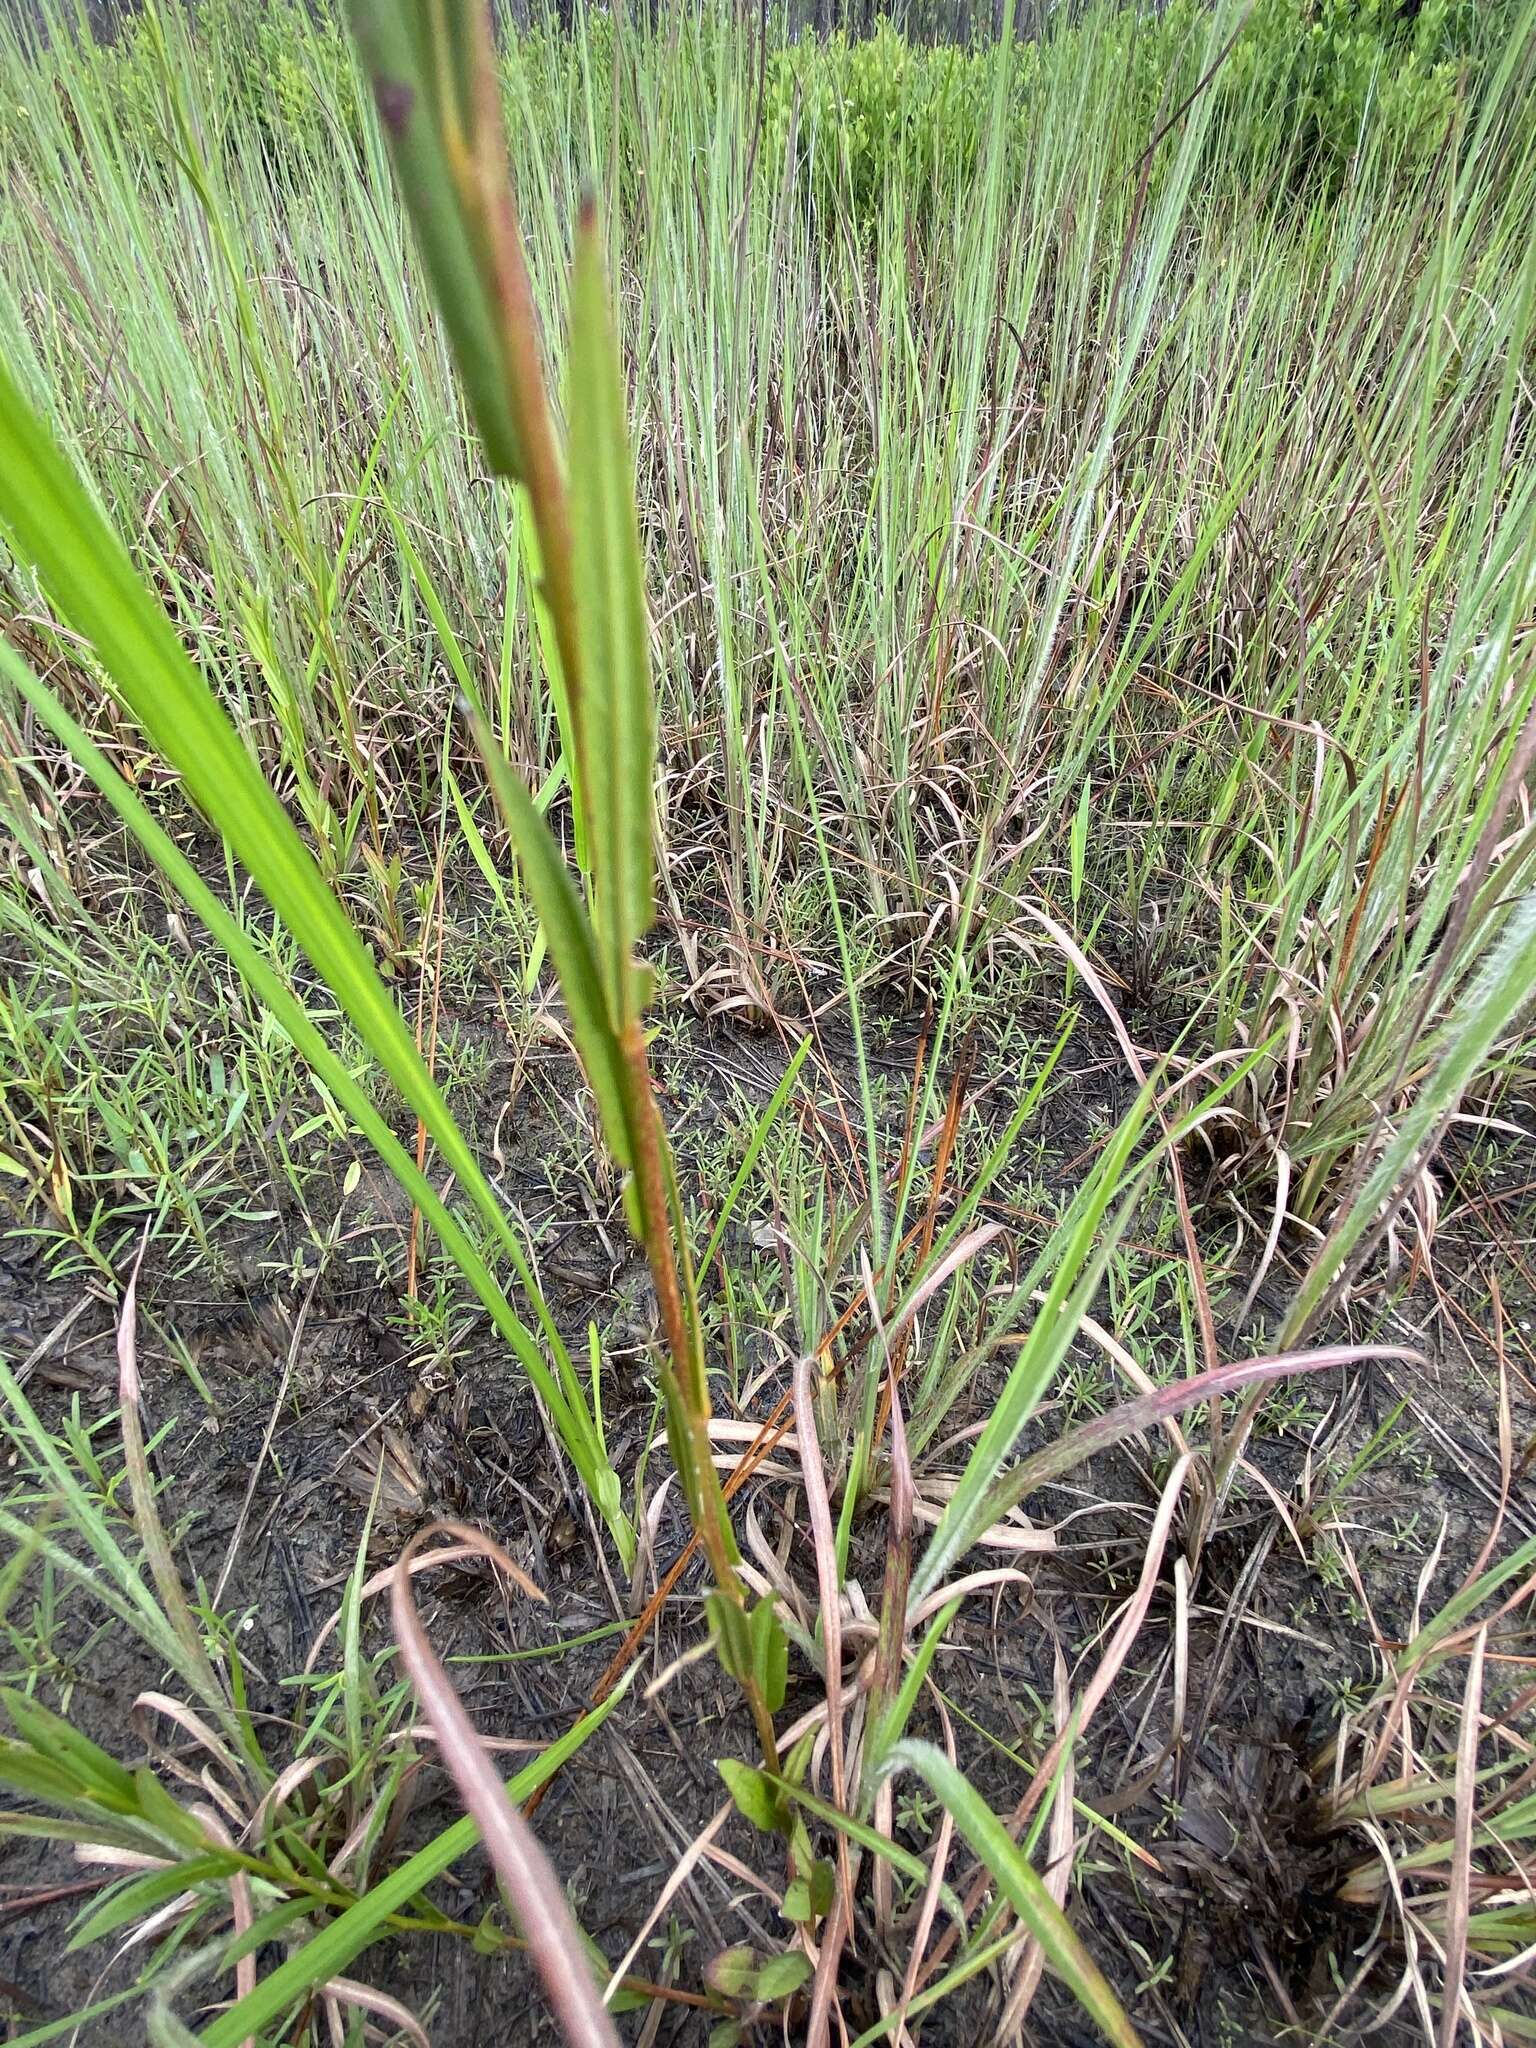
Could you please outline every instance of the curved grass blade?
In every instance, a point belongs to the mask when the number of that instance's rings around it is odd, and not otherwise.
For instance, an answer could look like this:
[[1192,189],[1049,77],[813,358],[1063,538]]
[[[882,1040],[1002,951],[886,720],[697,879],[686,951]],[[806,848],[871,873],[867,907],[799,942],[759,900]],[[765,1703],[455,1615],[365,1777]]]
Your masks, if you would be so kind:
[[[583,1938],[573,1918],[556,1870],[515,1803],[506,1799],[501,1777],[426,1635],[415,1606],[409,1561],[437,1531],[421,1531],[403,1551],[391,1584],[392,1620],[401,1656],[432,1725],[442,1755],[518,1917],[553,2013],[572,2048],[618,2048],[618,2038],[593,1976]],[[493,1563],[516,1572],[497,1544],[471,1530],[455,1525],[452,1532],[459,1543],[469,1542]]]
[[1043,1255],[1056,1265],[1046,1298],[940,1520],[914,1572],[909,1593],[909,1610],[945,1582],[952,1566],[990,1523],[989,1498],[1003,1464],[1062,1360],[1129,1215],[1134,1189],[1099,1238],[1108,1208],[1120,1190],[1149,1107],[1150,1091],[1142,1088]]
[[1061,1478],[1088,1459],[1143,1431],[1180,1415],[1200,1403],[1265,1382],[1373,1359],[1423,1363],[1422,1353],[1400,1345],[1344,1344],[1232,1362],[1161,1386],[1154,1393],[1123,1402],[1062,1435],[1047,1446],[999,1474],[986,1496],[985,1511],[989,1523],[999,1520],[1041,1486]]

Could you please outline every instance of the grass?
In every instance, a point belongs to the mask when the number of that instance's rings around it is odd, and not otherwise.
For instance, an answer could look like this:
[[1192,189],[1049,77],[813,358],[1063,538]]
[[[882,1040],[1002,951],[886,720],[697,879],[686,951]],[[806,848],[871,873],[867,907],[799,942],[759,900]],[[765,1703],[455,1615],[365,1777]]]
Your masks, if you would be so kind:
[[[1380,1678],[1344,1686],[1297,1839],[1368,1852],[1334,1872],[1323,2030],[1412,2009],[1427,2038],[1525,2036],[1530,1911],[1523,1736],[1498,1686],[1521,1662],[1531,1540],[1518,1511],[1506,1268],[1469,1311],[1434,1266],[1468,1142],[1522,1131],[1531,1060],[1536,465],[1531,458],[1536,16],[1435,9],[1400,34],[1370,10],[1111,11],[970,51],[798,39],[713,12],[520,30],[497,52],[423,5],[358,4],[359,52],[326,15],[210,0],[94,43],[54,12],[40,41],[0,26],[0,808],[0,1174],[39,1295],[88,1284],[118,1329],[115,1421],[29,1394],[46,1329],[5,1365],[9,1784],[30,1803],[0,1826],[136,1869],[84,1909],[80,1942],[131,1933],[153,2039],[424,2038],[389,1973],[348,1974],[381,1934],[532,1953],[571,2039],[613,2039],[600,1999],[733,2043],[787,2025],[813,2040],[981,2024],[1071,2026],[1044,1970],[1115,2040],[1168,2025],[1172,1958],[1118,1936],[1112,1869],[1166,1874],[1139,1819],[1161,1760],[1136,1738],[1105,1813],[1086,1731],[1105,1704],[1167,1694],[1176,1785],[1201,1767],[1203,1612],[1250,1612],[1292,1539]],[[511,1787],[537,1803],[567,1757],[645,1725],[615,1685],[658,1618],[678,1635],[651,1688],[664,1701],[708,1650],[739,1686],[761,1762],[721,1734],[726,1806],[668,1841],[673,1872],[619,1970],[585,1941],[414,1609],[416,1567],[488,1557],[503,1585],[543,1589],[498,1540],[487,1474],[470,1471],[438,1553],[407,1545],[381,1630],[387,1459],[420,1520],[429,1494],[408,1426],[479,1385],[543,1432],[522,1484],[554,1489],[603,1605],[578,1640],[633,1623],[599,1683],[564,1684],[560,1736]],[[317,1291],[359,1284],[403,1331],[410,1391],[376,1420],[328,1675],[275,1696],[242,1652],[245,1514],[303,1415],[304,1324]],[[1354,1428],[1337,1370],[1423,1372],[1427,1341],[1397,1283],[1422,1276],[1494,1346],[1502,1394],[1485,1419],[1493,1531],[1459,1592],[1393,1652],[1347,1542],[1397,1422]],[[236,1301],[256,1284],[303,1300],[224,1567],[211,1575],[178,1474],[188,1412],[218,1426],[223,1403],[178,1328],[198,1291]],[[1087,1515],[1106,1614],[1036,1669],[1028,1742],[993,1733],[962,1675],[972,1613],[1036,1598],[1019,1565],[1058,1547]],[[734,1813],[777,1920],[705,1959],[674,1916],[653,1983],[637,1958]],[[83,1723],[108,1615],[216,1791],[197,1803],[176,1749]],[[179,1379],[154,1385],[184,1426],[145,1441],[135,1282],[143,1264]],[[416,1842],[417,1699],[471,1818]],[[521,1917],[470,1920],[431,1889],[479,1836]],[[1268,2026],[1307,2025],[1263,1936],[1253,1951]],[[599,1247],[604,1273],[578,1313],[557,1278],[573,1234]],[[1233,1590],[1223,1543],[1265,1527]],[[665,1542],[674,1483],[693,1533]]]

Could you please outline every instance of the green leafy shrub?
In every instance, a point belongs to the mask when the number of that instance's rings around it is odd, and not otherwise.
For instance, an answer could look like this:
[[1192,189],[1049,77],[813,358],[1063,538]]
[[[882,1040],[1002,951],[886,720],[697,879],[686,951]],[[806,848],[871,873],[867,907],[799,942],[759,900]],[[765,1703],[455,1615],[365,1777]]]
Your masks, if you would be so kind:
[[[335,142],[334,118],[339,112],[353,141],[361,136],[360,112],[349,50],[337,19],[328,9],[313,10],[301,0],[271,0],[259,10],[239,4],[239,0],[199,0],[192,31],[216,67],[208,98],[232,132],[257,132],[274,155],[311,153]],[[125,134],[154,136],[166,126],[160,40],[166,31],[158,17],[145,13],[124,25],[115,43],[101,55]]]
[[[1332,181],[1370,145],[1382,167],[1412,169],[1440,147],[1462,93],[1475,91],[1488,54],[1507,39],[1511,0],[1256,0],[1214,85],[1213,166],[1250,183]],[[778,168],[792,150],[796,177],[821,206],[837,204],[856,220],[872,221],[893,188],[913,221],[945,217],[978,172],[995,112],[993,49],[912,44],[884,17],[868,37],[808,35],[771,55],[766,93],[762,161]],[[164,99],[162,37],[189,33],[203,56],[207,107],[229,138],[256,134],[274,157],[307,157],[335,146],[338,123],[354,141],[362,134],[361,96],[344,35],[331,6],[279,0],[256,10],[238,0],[193,0],[190,16],[144,14],[124,23],[114,44],[94,53],[124,134],[154,147],[173,127]],[[1197,81],[1209,9],[1203,0],[1169,0],[1155,11],[1136,4],[1051,29],[1043,42],[1020,41],[1010,57],[1007,146],[1011,176],[1018,176],[1046,82],[1083,66],[1113,78],[1129,168],[1162,117],[1175,112]],[[600,79],[611,64],[612,20],[594,12],[577,38],[550,20],[510,35],[503,58],[524,112],[562,122],[582,70]],[[0,139],[26,147],[24,111],[0,107]]]
[[772,61],[765,112],[765,141],[777,162],[792,145],[800,172],[820,197],[844,199],[858,219],[873,216],[888,185],[899,180],[911,195],[947,189],[974,172],[981,154],[990,112],[986,56],[951,47],[913,47],[883,18],[869,38],[854,42],[841,32],[822,40],[810,38],[778,52]]
[[[1370,144],[1382,165],[1410,168],[1432,155],[1448,132],[1460,93],[1475,89],[1484,60],[1506,35],[1509,7],[1466,0],[1428,0],[1413,10],[1400,0],[1257,0],[1214,84],[1219,106],[1211,144],[1226,172],[1252,184],[1288,166],[1293,179],[1331,181]],[[899,185],[910,212],[920,213],[941,195],[953,197],[976,172],[986,146],[994,105],[989,52],[913,45],[884,18],[865,40],[809,37],[776,53],[770,67],[764,139],[775,162],[792,146],[799,176],[820,201],[839,200],[856,219],[872,219],[890,187]],[[1016,160],[1037,106],[1041,76],[1081,63],[1112,74],[1124,116],[1119,131],[1140,149],[1159,121],[1177,110],[1196,84],[1208,10],[1200,0],[1171,0],[1156,13],[1135,6],[1055,30],[1048,44],[1022,43],[1014,54],[1009,93],[1009,151]]]
[[1396,0],[1261,0],[1230,58],[1222,88],[1230,119],[1248,115],[1251,154],[1262,158],[1268,144],[1287,152],[1300,175],[1331,179],[1373,139],[1388,161],[1412,164],[1436,150],[1450,127],[1462,82],[1475,67],[1498,7],[1479,10],[1468,0],[1428,0],[1413,13]]

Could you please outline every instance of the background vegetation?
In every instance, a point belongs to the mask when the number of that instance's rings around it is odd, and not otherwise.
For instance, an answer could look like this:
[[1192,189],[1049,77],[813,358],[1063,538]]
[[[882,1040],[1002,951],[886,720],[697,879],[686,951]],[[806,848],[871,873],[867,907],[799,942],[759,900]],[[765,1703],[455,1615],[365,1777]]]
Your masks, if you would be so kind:
[[[468,1821],[418,1841],[403,1790],[450,1707],[407,1611],[389,1642],[369,1591],[412,1521],[500,1522],[472,1467],[453,1501],[409,1480],[414,1435],[467,1389],[516,1409],[614,1635],[665,1592],[670,1685],[709,1635],[746,1708],[720,1739],[736,1845],[780,1912],[703,1967],[692,1922],[615,1974],[637,2035],[817,2033],[840,1998],[850,2037],[1024,2023],[1046,1966],[1111,2035],[1181,2038],[1172,1941],[1081,1942],[1062,1911],[1107,1866],[1139,1885],[1201,1756],[1192,1701],[1226,1653],[1197,1616],[1243,1608],[1281,1531],[1356,1668],[1305,1729],[1297,1897],[1326,1896],[1326,1930],[1243,1962],[1269,2038],[1319,2039],[1382,2014],[1433,2037],[1534,2038],[1522,1646],[1535,1538],[1515,1487],[1529,1425],[1524,1270],[1503,1235],[1528,1138],[1536,502],[1531,416],[1536,20],[1529,6],[1261,0],[1242,13],[1097,7],[1031,22],[748,20],[712,9],[509,24],[491,63],[526,249],[531,320],[501,322],[513,269],[460,181],[409,231],[389,157],[420,110],[323,9],[211,0],[132,16],[99,42],[61,12],[0,30],[0,618],[0,1171],[8,1201],[6,1619],[17,1834],[109,1855],[82,1937],[143,1935],[110,1990],[173,2042],[211,1980],[240,1999],[197,2039],[418,2038],[380,1932],[501,1956],[522,1936],[430,1889],[474,1843]],[[245,1516],[268,1468],[311,1310],[352,1288],[393,1330],[400,1382],[336,1579],[341,1619],[289,1692],[243,1664]],[[1087,1531],[1106,1620],[1041,1634],[1030,1725],[1005,1736],[1017,1782],[988,1805],[969,1783],[1003,1737],[944,1662],[963,1595],[1032,1629],[1016,1563],[1042,1531],[1127,1496],[1136,1536]],[[187,1432],[230,1413],[198,1361],[196,1303],[286,1303],[292,1347],[222,1567],[177,1479]],[[1479,1533],[1459,1547],[1425,1519],[1362,1571],[1351,1548],[1366,1475],[1422,1456],[1366,1360],[1416,1386],[1434,1358],[1475,1414]],[[1171,1699],[1165,1786],[1143,1721],[1101,1813],[1075,1783],[1086,1726],[1129,1670]],[[561,1658],[560,1740],[521,1771],[520,1795],[646,1712]],[[81,1316],[117,1331],[111,1386],[94,1405],[27,1385]],[[655,987],[627,964],[651,922],[614,763],[654,796]],[[493,385],[520,393],[500,445],[442,249],[484,293]],[[84,1712],[104,1611],[143,1647],[143,1677],[104,1684],[116,1725]],[[131,1275],[142,1261],[169,1435],[144,1441]],[[530,392],[570,446],[568,518],[528,460]],[[676,1575],[668,1438],[711,1589]],[[603,1282],[573,1306],[556,1283],[573,1232],[600,1244]],[[132,1747],[121,1721],[135,1693],[187,1739]],[[460,46],[442,104],[488,149]],[[606,273],[626,400],[607,417]],[[673,1135],[637,1199],[653,1101]],[[359,12],[429,38],[430,7]],[[1251,1577],[1222,1545],[1263,1519]]]

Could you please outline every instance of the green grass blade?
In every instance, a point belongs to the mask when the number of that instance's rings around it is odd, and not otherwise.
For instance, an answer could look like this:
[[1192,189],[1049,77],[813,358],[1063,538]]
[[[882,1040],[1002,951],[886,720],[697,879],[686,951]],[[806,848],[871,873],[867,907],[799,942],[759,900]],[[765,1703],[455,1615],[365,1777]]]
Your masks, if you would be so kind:
[[754,1171],[772,1127],[781,1111],[812,1044],[811,1037],[801,1039],[770,1100],[757,1120],[743,1157],[716,1218],[708,1241],[696,1262],[696,1271],[705,1274],[716,1254],[739,1199]]
[[1439,1059],[1398,1123],[1347,1215],[1342,1218],[1307,1275],[1287,1317],[1281,1348],[1305,1330],[1353,1251],[1381,1216],[1383,1207],[1401,1187],[1416,1158],[1427,1153],[1499,1041],[1530,1003],[1536,984],[1536,889],[1519,898],[1487,960],[1447,1021]]
[[587,202],[578,228],[573,275],[567,394],[573,577],[583,665],[580,687],[574,697],[599,941],[611,1016],[620,1032],[638,1019],[643,1003],[643,979],[635,973],[633,954],[654,919],[651,818],[654,717],[649,667],[649,637],[622,366],[611,317],[596,208]]
[[519,860],[525,884],[557,971],[576,1048],[596,1100],[605,1136],[619,1163],[628,1169],[633,1159],[621,1049],[611,1024],[593,931],[569,868],[531,796],[503,758],[485,719],[471,712],[471,722],[491,787]]
[[913,1574],[909,1597],[913,1605],[938,1588],[955,1562],[988,1526],[991,1491],[1008,1456],[1063,1358],[1129,1214],[1131,1195],[1096,1246],[1095,1240],[1112,1200],[1118,1195],[1145,1118],[1150,1097],[1144,1088],[1115,1132],[1100,1161],[1058,1229],[1046,1254],[1055,1267],[1044,1301],[955,1490]]
[[[438,304],[450,336],[473,419],[495,469],[511,477],[521,472],[520,448],[500,344],[500,318],[482,258],[470,233],[456,164],[467,181],[473,174],[468,159],[473,113],[466,104],[468,7],[433,8],[422,0],[352,0],[349,17]],[[432,38],[439,29],[454,37],[454,61],[440,62]]]
[[1000,1822],[957,1767],[934,1745],[906,1738],[893,1747],[887,1760],[886,1770],[912,1769],[921,1775],[950,1814],[1023,1923],[1039,1943],[1049,1967],[1065,1983],[1108,2040],[1121,2048],[1139,2048],[1139,2038],[1109,1985],[1039,1877]]

